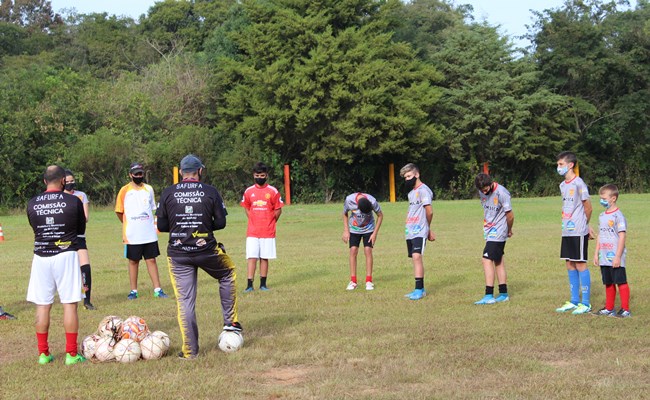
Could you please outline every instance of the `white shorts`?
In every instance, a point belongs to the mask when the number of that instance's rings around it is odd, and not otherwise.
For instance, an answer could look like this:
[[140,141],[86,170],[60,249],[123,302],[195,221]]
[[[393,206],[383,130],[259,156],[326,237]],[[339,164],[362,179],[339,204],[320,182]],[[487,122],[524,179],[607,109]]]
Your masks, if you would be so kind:
[[276,259],[276,249],[275,238],[261,238],[247,237],[246,242],[246,259]]
[[82,290],[82,280],[77,251],[67,251],[51,257],[42,257],[34,254],[32,265],[30,280],[27,295],[27,301],[40,305],[48,305],[54,303],[54,296],[57,291],[61,303],[75,303],[81,301],[84,297]]

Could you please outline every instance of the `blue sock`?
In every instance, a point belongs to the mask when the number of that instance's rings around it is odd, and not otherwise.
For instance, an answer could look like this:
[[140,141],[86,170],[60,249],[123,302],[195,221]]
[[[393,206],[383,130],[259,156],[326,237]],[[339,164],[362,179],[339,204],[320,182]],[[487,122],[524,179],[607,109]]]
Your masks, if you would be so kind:
[[571,295],[571,302],[576,305],[580,302],[580,278],[578,270],[568,270],[568,275],[570,287]]
[[580,286],[581,291],[582,295],[582,304],[589,306],[590,304],[590,292],[591,282],[589,268],[584,271],[579,272]]

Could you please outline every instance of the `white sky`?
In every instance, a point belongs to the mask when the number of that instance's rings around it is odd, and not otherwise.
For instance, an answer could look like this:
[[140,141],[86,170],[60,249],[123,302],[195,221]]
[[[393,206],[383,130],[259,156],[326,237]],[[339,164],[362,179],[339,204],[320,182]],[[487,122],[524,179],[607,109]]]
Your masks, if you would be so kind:
[[[516,40],[514,37],[523,35],[527,32],[526,25],[532,25],[532,19],[531,9],[538,11],[551,8],[557,8],[563,4],[565,0],[453,0],[457,4],[471,4],[474,8],[474,15],[477,22],[485,20],[491,25],[501,25],[501,34],[506,34],[512,37],[515,42],[520,45],[525,45],[525,42]],[[63,9],[75,8],[79,13],[106,12],[110,14],[130,16],[136,19],[142,14],[146,14],[148,10],[156,1],[151,0],[50,0],[55,12],[59,12]],[[631,0],[632,7],[636,4],[636,0]]]

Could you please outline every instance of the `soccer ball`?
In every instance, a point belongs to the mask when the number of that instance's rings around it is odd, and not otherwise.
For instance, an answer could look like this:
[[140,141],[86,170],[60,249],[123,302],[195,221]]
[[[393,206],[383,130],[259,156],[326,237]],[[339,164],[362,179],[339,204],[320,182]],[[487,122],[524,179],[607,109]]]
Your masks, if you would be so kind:
[[149,334],[140,342],[141,351],[143,359],[148,360],[159,359],[165,354],[166,350],[163,340],[160,336]]
[[219,348],[223,351],[227,353],[234,352],[238,350],[243,346],[244,340],[243,336],[240,332],[230,331],[222,331],[219,337],[218,344]]
[[154,331],[151,335],[159,337],[162,341],[164,352],[165,353],[169,350],[170,346],[170,339],[169,337],[165,332],[161,331]]
[[92,359],[95,355],[96,350],[98,342],[101,338],[100,336],[94,334],[88,336],[84,338],[81,344],[81,353],[84,357],[88,359]]
[[94,355],[96,359],[102,362],[109,361],[114,359],[113,349],[116,342],[111,336],[107,336],[102,338],[96,343],[96,347]]
[[113,354],[115,358],[118,362],[127,363],[131,363],[136,361],[140,358],[141,354],[141,349],[139,343],[132,339],[122,339],[115,345],[113,350]]
[[116,316],[107,316],[103,318],[98,327],[97,334],[103,337],[109,336],[115,338],[117,338],[121,329],[123,321],[120,317]]
[[121,339],[132,339],[139,342],[149,333],[149,329],[145,320],[142,318],[136,316],[132,316],[123,321],[122,326],[121,335]]

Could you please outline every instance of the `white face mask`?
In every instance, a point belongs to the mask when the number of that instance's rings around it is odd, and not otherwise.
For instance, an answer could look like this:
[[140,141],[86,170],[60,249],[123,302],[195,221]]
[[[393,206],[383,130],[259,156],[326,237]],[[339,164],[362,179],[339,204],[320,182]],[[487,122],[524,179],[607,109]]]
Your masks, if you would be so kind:
[[563,166],[565,167],[558,167],[557,170],[558,174],[562,176],[566,175],[568,171],[568,166]]

